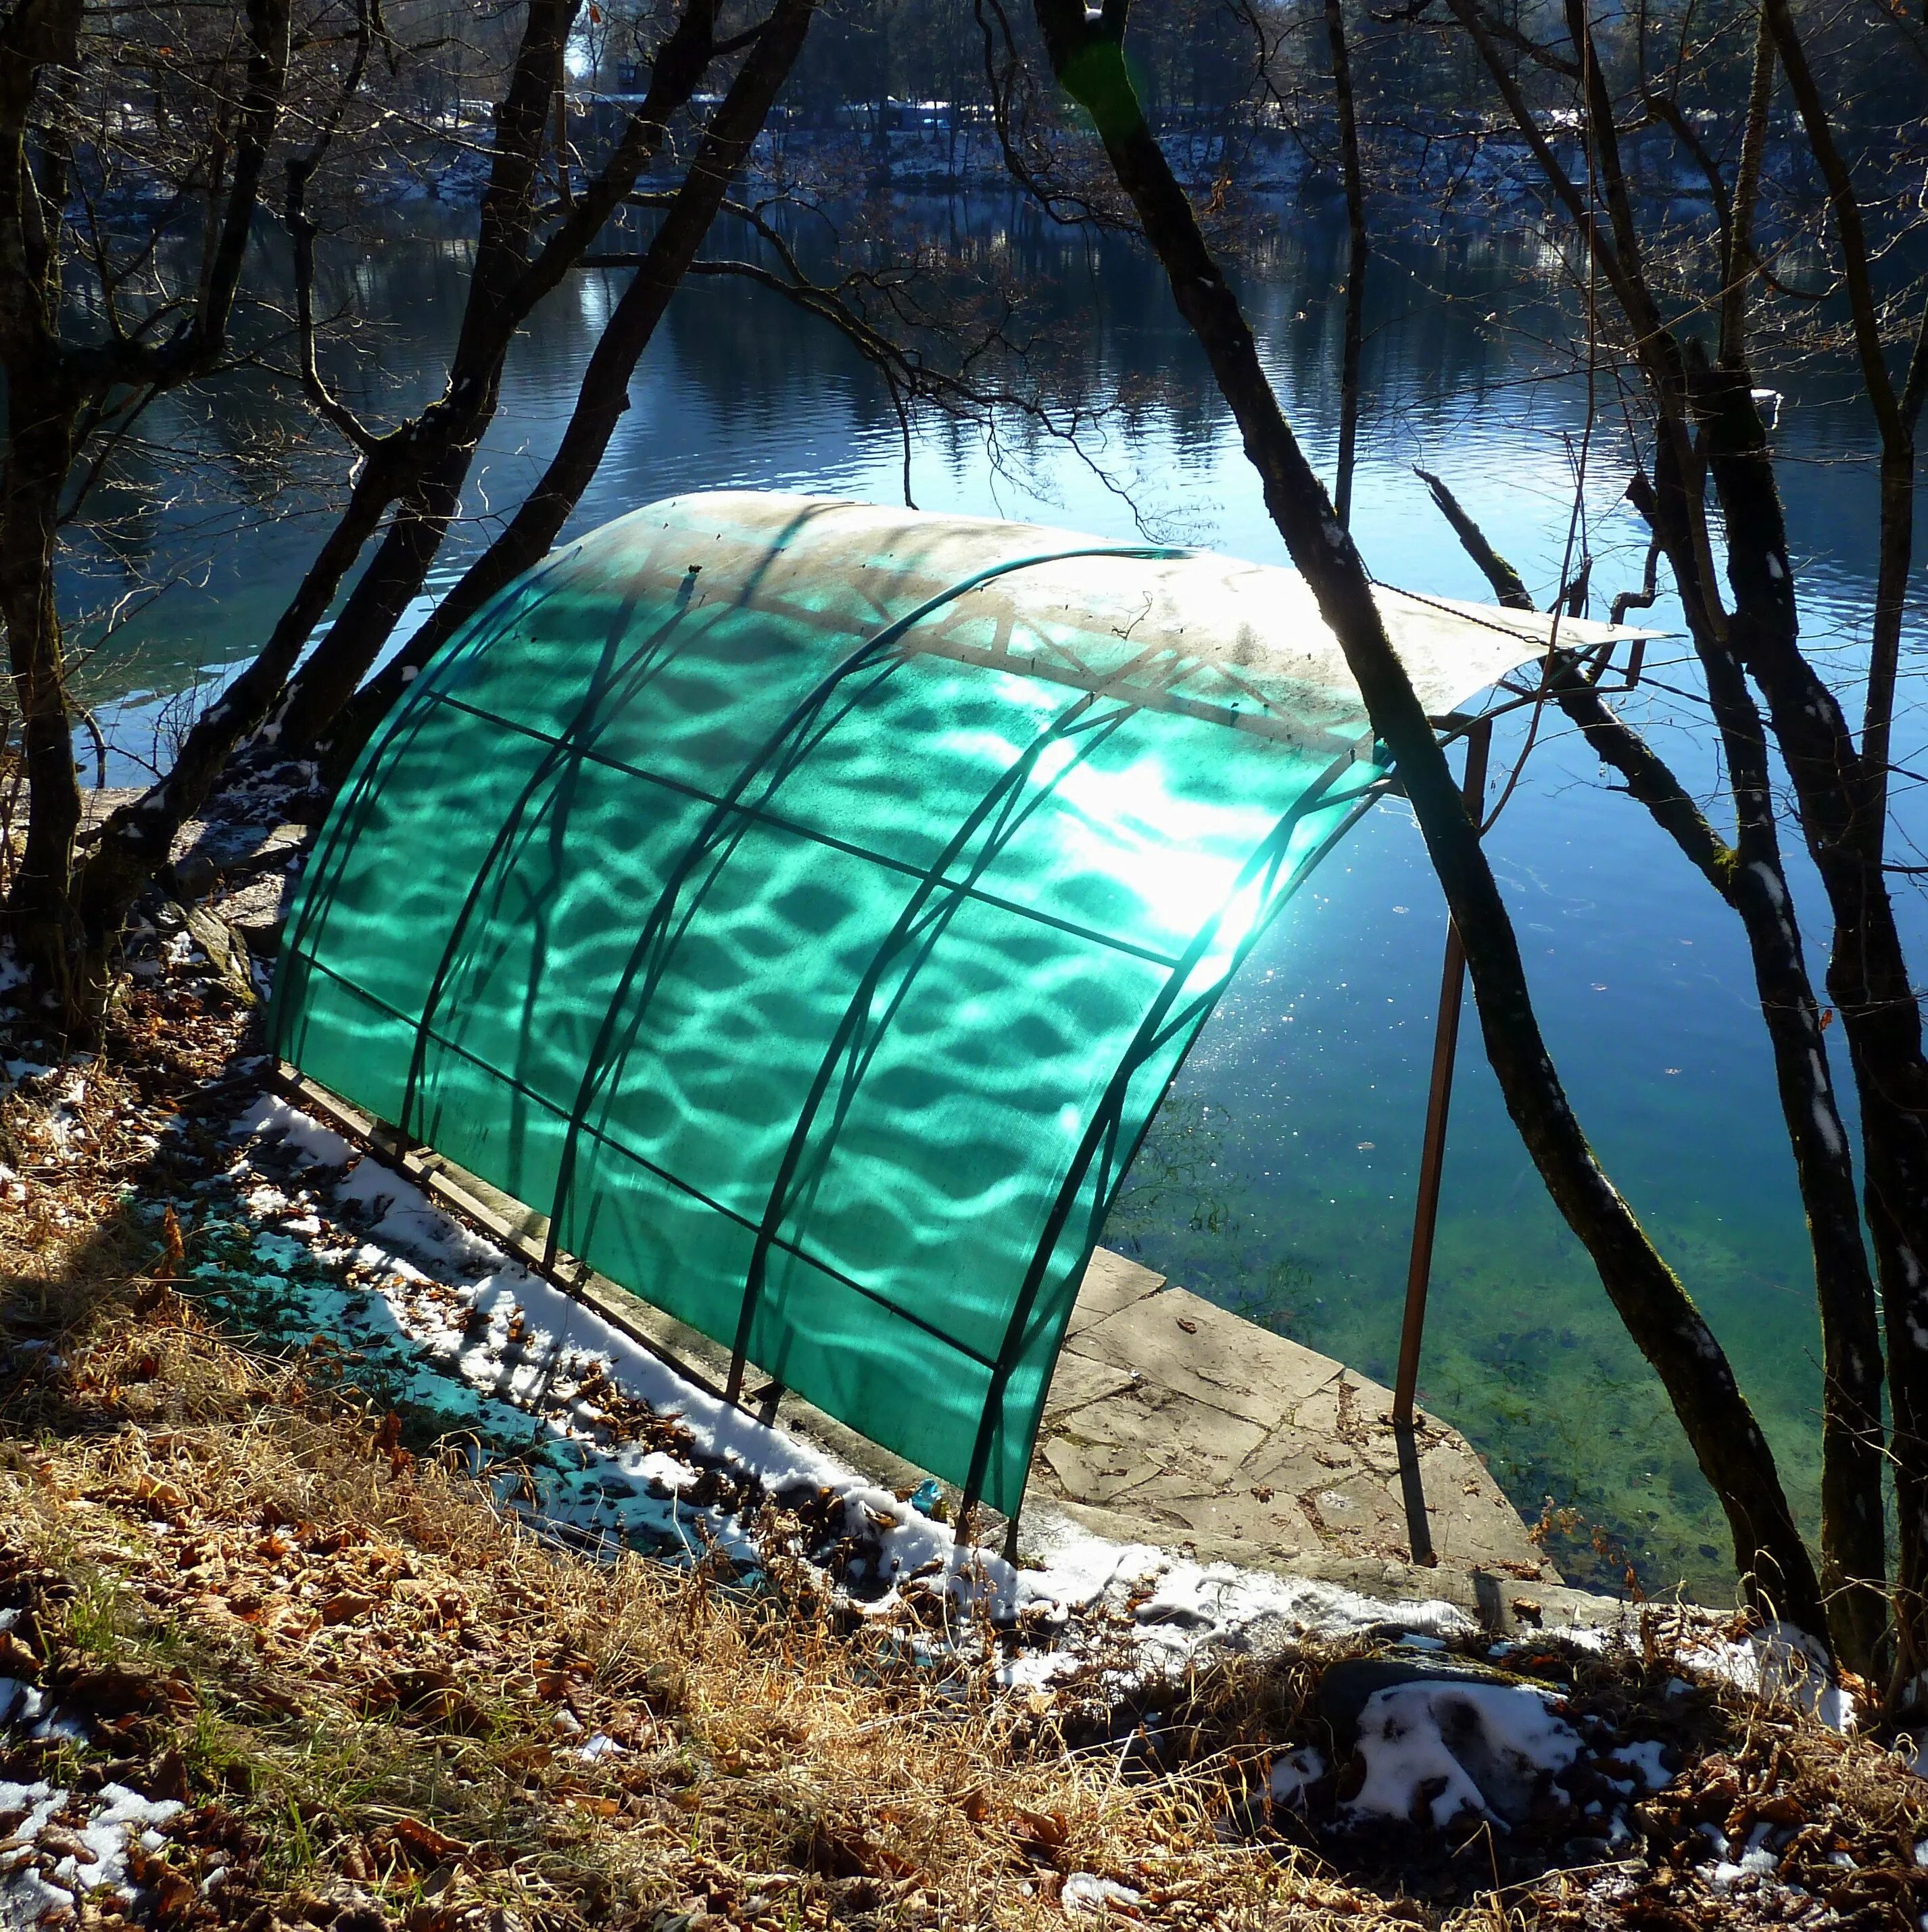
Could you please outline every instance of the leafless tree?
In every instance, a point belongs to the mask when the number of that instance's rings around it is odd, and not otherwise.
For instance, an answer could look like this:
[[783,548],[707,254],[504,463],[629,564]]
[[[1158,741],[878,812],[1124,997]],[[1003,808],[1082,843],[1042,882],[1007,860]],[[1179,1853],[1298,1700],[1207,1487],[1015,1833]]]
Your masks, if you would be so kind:
[[[1738,1568],[1756,1603],[1811,1631],[1827,1628],[1819,1583],[1762,1434],[1716,1338],[1592,1152],[1541,1035],[1510,917],[1439,740],[1387,637],[1363,562],[1281,408],[1228,278],[1144,117],[1124,56],[1129,6],[1119,0],[1090,15],[1076,0],[1035,0],[1033,12],[1053,75],[1087,116],[1145,240],[1165,270],[1175,303],[1203,347],[1261,483],[1267,507],[1345,652],[1378,734],[1390,746],[1466,952],[1487,1052],[1511,1115],[1557,1206],[1591,1255],[1621,1319],[1660,1378],[1730,1523]],[[996,0],[984,0],[1008,88],[1023,85],[1017,37]]]
[[[1924,160],[1918,110],[1871,76],[1871,60],[1927,73],[1920,26],[1879,10],[1849,24],[1794,0],[1669,9],[1651,0],[1594,26],[1582,0],[1498,10],[1474,0],[1399,8],[1380,22],[1429,40],[1421,68],[1453,77],[1433,124],[1450,108],[1489,163],[1492,138],[1524,158],[1579,282],[1592,286],[1594,344],[1639,440],[1627,494],[1651,530],[1643,583],[1616,598],[1616,614],[1652,602],[1663,563],[1681,600],[1726,778],[1729,835],[1605,698],[1595,666],[1561,652],[1541,669],[1538,697],[1559,706],[1742,922],[1810,1232],[1825,1357],[1822,1574],[1814,1575],[1762,1442],[1713,1337],[1587,1149],[1539,1036],[1504,906],[1364,592],[1365,574],[1264,378],[1228,276],[1237,252],[1214,246],[1153,137],[1122,57],[1129,8],[1114,0],[1096,14],[1036,0],[1035,22],[1054,75],[1087,114],[1130,215],[1091,183],[1089,153],[1051,136],[1054,110],[1024,72],[1021,28],[984,0],[1014,167],[1066,218],[1135,219],[1210,360],[1280,529],[1346,648],[1381,734],[1391,744],[1469,956],[1489,1059],[1542,1175],[1668,1392],[1733,1528],[1738,1564],[1761,1605],[1830,1636],[1842,1659],[1864,1670],[1887,1663],[1894,1697],[1912,1698],[1928,1654],[1927,1388],[1921,1241],[1928,1237],[1928,1093],[1918,1009],[1889,897],[1888,782],[1912,536],[1915,434],[1928,377],[1928,312],[1903,262]],[[1860,734],[1798,638],[1798,598],[1753,359],[1760,343],[1827,344],[1826,296],[1839,300],[1879,464],[1879,572],[1865,619],[1870,671]],[[1825,1008],[1809,978],[1780,840],[1785,818],[1816,862],[1834,932]],[[1839,1012],[1862,1118],[1863,1196],[1823,1035]],[[1504,602],[1531,602],[1443,479],[1428,479]],[[1882,1526],[1884,1467],[1895,1484],[1900,1545],[1890,1576]],[[1681,215],[1676,161],[1705,182],[1704,223]],[[1828,287],[1806,286],[1789,260],[1819,248],[1831,266]],[[1883,1442],[1884,1382],[1894,1429]],[[1882,1363],[1876,1282],[1888,1336]]]
[[[173,835],[208,795],[237,745],[270,721],[311,739],[351,695],[416,594],[455,517],[474,452],[496,408],[508,346],[538,303],[572,272],[680,128],[696,136],[660,266],[686,265],[759,131],[808,30],[815,0],[774,0],[768,14],[725,20],[722,0],[681,0],[655,39],[648,86],[594,169],[584,170],[566,146],[566,54],[580,0],[526,0],[497,92],[466,308],[442,394],[425,409],[384,428],[365,422],[325,380],[316,344],[315,178],[334,155],[354,103],[400,69],[392,32],[369,0],[343,20],[293,28],[290,0],[255,0],[192,69],[207,97],[199,112],[157,105],[130,164],[151,174],[160,130],[193,130],[202,143],[169,164],[207,208],[199,273],[182,289],[151,269],[151,246],[124,262],[85,196],[89,136],[105,70],[124,56],[128,13],[113,15],[113,40],[86,41],[78,4],[27,0],[1,28],[0,113],[13,160],[1,178],[0,350],[15,402],[8,425],[0,590],[25,736],[31,801],[28,842],[7,908],[14,938],[74,1032],[86,1033],[102,1010],[112,946],[135,896],[166,859]],[[168,386],[209,379],[237,357],[229,327],[245,284],[259,308],[283,298],[290,375],[355,469],[346,501],[261,650],[193,724],[172,765],[76,859],[79,800],[69,746],[76,722],[53,588],[64,490],[82,461]],[[257,216],[271,207],[290,239],[291,291],[247,284],[268,271],[248,239]],[[330,46],[325,76],[298,113],[290,108],[292,45]],[[61,293],[77,268],[92,278],[99,327],[77,338]],[[360,574],[292,688],[289,682],[318,626],[359,564]],[[692,124],[692,104],[706,75],[729,74],[721,104]],[[139,316],[127,314],[128,295],[143,273],[155,284]],[[203,46],[211,29],[198,14],[184,44]],[[157,41],[166,29],[157,8],[145,27]],[[277,206],[269,190],[277,163],[285,188]],[[385,98],[388,122],[407,118]]]
[[[1834,74],[1835,102],[1809,44],[1838,43],[1814,10],[1771,0],[1690,21],[1681,10],[1645,4],[1608,34],[1577,0],[1503,28],[1481,0],[1448,0],[1452,26],[1477,53],[1498,104],[1530,152],[1540,190],[1605,298],[1609,353],[1643,446],[1629,491],[1678,592],[1725,764],[1732,839],[1717,834],[1673,774],[1596,700],[1569,693],[1569,712],[1744,926],[1811,1236],[1824,1343],[1823,1576],[1840,1653],[1865,1669],[1885,1658],[1897,1700],[1912,1700],[1928,1656],[1928,1080],[1919,1013],[1888,887],[1889,770],[1916,485],[1914,438],[1928,377],[1928,300],[1897,265],[1921,182],[1896,178],[1907,130],[1883,150],[1845,71]],[[1813,240],[1824,252],[1834,295],[1845,304],[1861,402],[1879,451],[1879,574],[1865,616],[1868,676],[1858,736],[1840,691],[1800,640],[1801,590],[1786,527],[1756,359],[1765,340],[1784,358],[1814,345],[1815,290],[1796,296],[1783,271],[1790,244]],[[1858,1205],[1852,1146],[1834,1088],[1823,1032],[1829,1016],[1810,980],[1781,842],[1776,758],[1791,780],[1791,821],[1819,872],[1834,932],[1827,988],[1843,1024],[1860,1112],[1865,1186]],[[1640,141],[1704,178],[1711,219],[1683,229],[1673,196],[1644,190],[1632,146]],[[1897,62],[1924,67],[1920,28],[1885,14],[1866,23]],[[1898,1503],[1890,1651],[1882,1484],[1885,1460]],[[1885,1378],[1894,1430],[1883,1450],[1882,1359],[1869,1245],[1887,1328]],[[1563,109],[1579,148],[1564,155],[1547,128]],[[1783,88],[1795,110],[1777,141],[1774,103]],[[1738,68],[1747,84],[1723,91],[1717,76]]]

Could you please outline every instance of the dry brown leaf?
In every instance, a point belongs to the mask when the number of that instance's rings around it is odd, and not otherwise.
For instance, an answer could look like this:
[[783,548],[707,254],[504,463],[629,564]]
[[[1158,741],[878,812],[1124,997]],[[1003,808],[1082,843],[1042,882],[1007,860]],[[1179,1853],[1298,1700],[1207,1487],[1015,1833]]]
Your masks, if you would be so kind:
[[1069,1831],[1066,1817],[1061,1812],[1040,1812],[1020,1808],[1015,1812],[1012,1826],[1013,1834],[1020,1841],[1045,1853],[1053,1853],[1063,1846]]
[[182,1233],[175,1209],[170,1204],[164,1210],[162,1224],[163,1256],[153,1270],[157,1278],[164,1280],[172,1279],[186,1252]]
[[184,1514],[189,1504],[186,1494],[175,1484],[144,1472],[136,1482],[135,1493],[138,1499],[152,1502],[163,1511],[172,1514]]
[[466,1842],[442,1832],[421,1820],[406,1816],[395,1820],[389,1828],[394,1841],[416,1862],[444,1864],[469,1857],[471,1848]]

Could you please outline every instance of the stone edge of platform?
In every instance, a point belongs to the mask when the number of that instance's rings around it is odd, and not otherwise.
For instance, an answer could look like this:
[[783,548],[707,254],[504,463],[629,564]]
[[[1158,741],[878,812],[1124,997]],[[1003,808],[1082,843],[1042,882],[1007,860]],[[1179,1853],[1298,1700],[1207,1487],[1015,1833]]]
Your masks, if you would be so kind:
[[[1118,1513],[1054,1497],[1027,1506],[1019,1534],[1021,1554],[1027,1534],[1049,1533],[1051,1518],[1123,1544],[1156,1548],[1178,1557],[1331,1585],[1389,1604],[1447,1601],[1498,1635],[1570,1628],[1599,1630],[1627,1622],[1638,1606],[1569,1587],[1445,1567],[1434,1568],[1392,1560],[1319,1556],[1270,1558],[1262,1546],[1203,1536],[1177,1540],[1144,1534],[1145,1526]],[[293,1102],[325,1118],[445,1208],[453,1210],[523,1262],[540,1270],[547,1222],[506,1194],[441,1156],[410,1148],[351,1103],[283,1065],[274,1083]],[[720,1396],[729,1353],[706,1336],[594,1272],[572,1270],[557,1283],[696,1386]],[[828,1451],[893,1493],[908,1494],[928,1474],[787,1390],[766,1403],[753,1390],[745,1406],[762,1419]],[[1002,1541],[1004,1520],[985,1508],[974,1541],[988,1553]],[[1538,1608],[1540,1623],[1522,1619],[1514,1606],[1524,1600]],[[1141,1275],[1150,1272],[1101,1249],[1098,1254]]]

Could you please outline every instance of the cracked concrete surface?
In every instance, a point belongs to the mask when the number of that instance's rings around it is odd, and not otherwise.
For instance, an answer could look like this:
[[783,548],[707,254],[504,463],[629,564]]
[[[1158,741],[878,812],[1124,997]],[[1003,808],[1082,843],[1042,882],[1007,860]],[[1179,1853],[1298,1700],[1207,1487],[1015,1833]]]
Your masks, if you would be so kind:
[[[1476,1598],[1489,1612],[1570,1609],[1564,1590],[1478,1455],[1459,1433],[1422,1412],[1405,1473],[1390,1418],[1391,1393],[1327,1358],[1215,1306],[1121,1256],[1099,1250],[1087,1272],[1047,1402],[1030,1494],[1108,1534],[1153,1543],[1192,1543],[1201,1555],[1381,1586],[1393,1580],[1448,1598]],[[1405,1489],[1415,1474],[1423,1496],[1434,1564],[1416,1567],[1409,1535]]]

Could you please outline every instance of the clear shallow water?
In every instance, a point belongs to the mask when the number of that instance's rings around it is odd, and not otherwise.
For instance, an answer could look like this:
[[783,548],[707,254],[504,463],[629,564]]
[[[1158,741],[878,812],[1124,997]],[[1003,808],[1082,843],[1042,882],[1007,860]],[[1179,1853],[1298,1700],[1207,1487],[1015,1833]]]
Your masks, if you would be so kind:
[[[1554,714],[1491,838],[1554,1053],[1597,1150],[1720,1333],[1810,1514],[1817,1479],[1818,1345],[1803,1226],[1738,925],[1638,808],[1604,789],[1597,765]],[[1192,1287],[1389,1381],[1396,1341],[1444,919],[1410,813],[1393,804],[1372,814],[1262,944],[1183,1072],[1108,1238]],[[1422,1396],[1473,1437],[1529,1516],[1549,1497],[1606,1532],[1591,1574],[1618,1576],[1624,1548],[1651,1584],[1681,1576],[1716,1597],[1729,1590],[1724,1532],[1654,1381],[1621,1333],[1588,1264],[1546,1201],[1486,1070],[1469,1009],[1454,1106]],[[1585,415],[1585,385],[1560,371],[1563,328],[1538,251],[1453,237],[1377,265],[1355,533],[1378,575],[1435,595],[1486,595],[1409,466],[1439,470],[1543,597],[1560,577]],[[682,294],[632,387],[632,406],[574,527],[681,490],[745,485],[898,499],[902,460],[895,418],[868,372],[838,345],[754,290],[704,284]],[[1065,313],[1111,377],[1165,376],[1098,452],[1157,532],[1261,560],[1285,560],[1249,466],[1160,286],[1122,248],[1092,263],[1004,205],[910,210],[1070,276]],[[123,735],[138,741],[161,693],[244,656],[271,623],[323,525],[310,515],[248,526],[117,637],[90,668],[107,722],[130,692]],[[1789,377],[1780,439],[1811,639],[1852,656],[1849,620],[1873,574],[1873,480],[1826,370]],[[1337,349],[1336,230],[1300,218],[1300,230],[1248,271],[1245,290],[1272,370],[1318,461],[1330,463]],[[520,344],[471,501],[512,504],[558,436],[616,279],[592,274],[565,288]],[[459,313],[460,250],[406,230],[352,272],[365,313],[391,320],[341,379],[370,410],[418,396]],[[1037,519],[1120,538],[1139,533],[1124,498],[1063,450],[1036,447],[1026,474],[991,460],[978,440],[934,428],[916,448],[912,487],[923,507]],[[1627,472],[1608,417],[1594,435],[1586,495],[1598,613],[1639,572],[1645,532],[1616,501]],[[1629,703],[1692,784],[1711,791],[1717,777],[1691,709],[1656,688]],[[190,502],[133,520],[122,540],[162,559],[206,549],[197,530],[219,507]],[[1812,884],[1800,893],[1811,948],[1827,939]],[[1501,730],[1495,770],[1509,770],[1522,736],[1518,720]],[[1681,646],[1663,643],[1649,662],[1664,683]],[[1897,735],[1906,760],[1920,734],[1912,713]],[[109,560],[85,594],[114,586]]]

